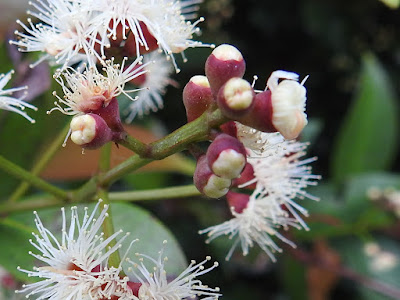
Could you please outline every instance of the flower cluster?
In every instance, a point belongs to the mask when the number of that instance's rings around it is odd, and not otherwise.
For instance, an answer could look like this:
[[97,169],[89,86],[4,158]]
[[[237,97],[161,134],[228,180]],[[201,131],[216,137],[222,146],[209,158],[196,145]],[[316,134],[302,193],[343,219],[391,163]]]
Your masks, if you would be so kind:
[[72,68],[68,68],[54,76],[56,80],[61,86],[64,94],[63,99],[54,93],[58,100],[53,108],[48,113],[57,110],[65,114],[74,116],[71,122],[69,134],[73,142],[79,145],[83,148],[91,149],[100,147],[110,141],[117,141],[122,138],[124,134],[124,130],[121,122],[118,102],[116,97],[122,93],[134,100],[128,93],[138,90],[124,90],[125,84],[146,73],[143,69],[146,65],[142,63],[142,57],[138,58],[128,66],[125,66],[126,58],[119,64],[114,63],[114,59],[107,60],[104,64],[103,70],[104,74],[94,67],[87,67],[83,73]]
[[[111,255],[119,249],[129,233],[122,236],[112,247],[107,246],[122,234],[121,230],[106,238],[101,231],[102,224],[108,216],[107,211],[109,206],[105,205],[97,217],[96,214],[103,202],[100,200],[91,214],[85,207],[83,219],[80,219],[77,207],[72,207],[69,227],[64,207],[62,211],[62,235],[60,239],[44,226],[36,212],[35,213],[35,221],[39,234],[33,233],[36,241],[29,241],[41,254],[29,253],[44,264],[40,267],[36,267],[31,271],[19,268],[19,270],[26,273],[31,277],[39,277],[40,281],[24,285],[17,293],[25,293],[26,297],[35,296],[39,299],[51,299],[55,300],[64,299],[118,299],[155,300],[182,299],[197,296],[205,300],[217,299],[221,295],[218,288],[211,288],[202,284],[198,277],[214,269],[219,264],[215,263],[210,267],[204,269],[204,265],[211,259],[209,257],[199,263],[192,262],[181,274],[171,281],[165,270],[164,265],[167,259],[161,250],[157,259],[144,254],[137,254],[138,262],[125,259],[134,266],[127,270],[128,276],[122,276],[122,265],[110,267],[108,262]],[[142,262],[144,258],[154,263],[153,272],[148,270]],[[130,243],[128,250],[136,240]]]
[[136,56],[152,51],[158,48],[171,58],[176,69],[178,71],[173,54],[182,52],[189,47],[208,46],[192,39],[194,34],[199,34],[198,23],[204,20],[201,18],[191,22],[196,16],[197,4],[202,1],[196,0],[173,1],[165,0],[142,1],[113,0],[87,1],[49,0],[41,1],[37,0],[29,3],[34,7],[34,11],[28,11],[29,15],[40,21],[35,23],[28,17],[28,26],[18,20],[18,24],[22,25],[23,31],[15,31],[19,39],[11,42],[19,47],[20,51],[27,52],[39,51],[44,54],[32,67],[44,60],[48,60],[63,67],[80,62],[85,62],[92,66],[97,62],[111,55]]
[[292,242],[279,233],[279,228],[286,229],[290,227],[309,230],[301,215],[308,216],[307,211],[295,201],[306,198],[314,200],[319,199],[304,191],[306,187],[316,184],[320,176],[311,174],[311,168],[307,165],[316,159],[315,158],[301,159],[305,154],[307,144],[291,140],[285,140],[280,133],[264,133],[248,127],[236,122],[237,137],[244,144],[247,154],[247,164],[240,177],[234,181],[233,185],[241,190],[240,193],[229,191],[226,196],[227,201],[232,213],[233,218],[221,224],[210,227],[199,232],[208,234],[207,243],[222,235],[227,235],[231,238],[237,238],[226,258],[230,258],[235,248],[240,244],[242,249],[243,255],[247,255],[250,247],[257,243],[275,262],[274,252],[281,250],[272,239],[271,236],[275,236],[289,245],[295,247]]
[[[219,198],[225,195],[232,212],[233,218],[225,223],[200,231],[200,233],[208,233],[208,242],[221,235],[228,235],[236,238],[226,258],[231,258],[234,249],[240,244],[244,255],[248,253],[250,247],[257,244],[275,261],[273,253],[280,250],[270,236],[276,236],[283,241],[293,246],[295,245],[279,233],[279,228],[295,227],[309,229],[300,216],[307,215],[307,211],[294,201],[303,198],[318,200],[304,190],[308,185],[315,185],[320,176],[312,175],[309,165],[316,158],[301,159],[305,154],[306,144],[295,141],[308,121],[305,112],[306,91],[304,81],[299,83],[297,74],[281,70],[273,72],[268,80],[264,91],[255,90],[253,85],[242,78],[245,72],[245,62],[242,55],[235,47],[228,45],[221,45],[214,50],[207,60],[205,66],[205,76],[199,75],[193,77],[185,87],[183,97],[188,121],[192,122],[205,112],[219,108],[228,121],[212,134],[210,143],[205,153],[193,153],[197,159],[197,167],[193,178],[197,189],[208,197]],[[232,191],[233,188],[245,190],[239,193]]]
[[37,110],[35,106],[23,101],[24,96],[17,98],[10,96],[15,92],[21,91],[27,89],[27,87],[20,87],[8,89],[4,89],[5,85],[10,81],[13,71],[11,71],[6,74],[0,74],[0,109],[2,109],[14,112],[20,114],[32,123],[35,123],[35,120],[28,116],[28,114],[23,109],[28,108],[35,110]]

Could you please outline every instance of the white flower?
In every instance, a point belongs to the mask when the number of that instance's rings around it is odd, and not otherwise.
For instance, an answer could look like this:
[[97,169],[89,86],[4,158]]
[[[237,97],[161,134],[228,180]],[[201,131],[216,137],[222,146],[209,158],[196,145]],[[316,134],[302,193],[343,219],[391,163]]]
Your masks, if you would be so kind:
[[173,70],[172,66],[165,58],[165,57],[158,52],[153,52],[144,56],[144,63],[146,63],[144,70],[147,73],[143,75],[145,79],[143,84],[140,84],[142,88],[137,95],[137,100],[131,103],[128,109],[129,113],[128,117],[126,118],[126,122],[130,123],[136,116],[142,117],[145,114],[147,114],[151,111],[155,112],[159,109],[163,109],[163,101],[162,97],[166,91],[166,87],[174,81],[170,77]]
[[58,300],[63,299],[98,299],[107,298],[120,293],[125,295],[128,289],[126,285],[127,278],[121,279],[119,275],[121,268],[107,267],[109,256],[118,250],[122,242],[128,234],[122,237],[117,244],[111,247],[107,245],[123,232],[121,231],[116,232],[107,238],[103,238],[104,234],[101,232],[101,227],[107,215],[108,206],[106,204],[97,219],[96,214],[102,200],[100,200],[91,214],[88,213],[88,209],[84,208],[84,217],[80,220],[77,207],[71,207],[71,219],[68,227],[65,211],[62,207],[62,236],[60,240],[44,226],[35,211],[35,221],[39,234],[33,233],[36,241],[29,241],[41,254],[29,253],[43,263],[42,267],[34,267],[32,271],[17,268],[29,276],[41,278],[41,281],[25,285],[17,293],[28,293],[26,297],[35,295],[40,299]]
[[254,172],[254,178],[246,183],[243,184],[239,187],[244,187],[256,183],[269,198],[274,197],[276,201],[287,208],[290,212],[298,221],[304,229],[308,230],[307,226],[297,212],[298,211],[305,216],[308,215],[307,211],[293,200],[297,199],[302,199],[306,198],[318,201],[319,199],[308,193],[305,190],[308,186],[317,184],[317,180],[321,178],[320,176],[311,174],[311,167],[307,165],[316,160],[316,157],[300,160],[306,153],[307,143],[299,142],[295,140],[285,140],[280,133],[265,133],[237,123],[238,137],[247,149],[248,157],[248,162],[252,165]]
[[2,109],[14,112],[20,114],[32,123],[35,123],[35,120],[28,116],[26,112],[22,111],[26,108],[32,109],[36,111],[37,109],[36,107],[26,102],[22,101],[23,97],[17,98],[11,97],[12,93],[23,90],[27,89],[27,86],[8,89],[4,90],[5,85],[10,81],[11,75],[15,72],[11,71],[6,74],[0,74],[0,109]]
[[252,247],[256,244],[274,261],[276,261],[274,253],[282,251],[273,240],[272,235],[293,247],[296,247],[293,243],[278,232],[280,226],[287,230],[288,226],[299,227],[295,219],[289,217],[287,213],[275,202],[273,198],[269,199],[260,189],[256,189],[250,197],[246,208],[241,213],[237,213],[232,207],[231,210],[233,218],[221,224],[215,225],[198,232],[201,234],[207,233],[208,237],[207,244],[219,236],[227,235],[229,238],[234,240],[231,248],[226,257],[226,260],[229,260],[237,246],[240,245],[244,256],[247,255]]
[[233,218],[221,224],[200,231],[201,234],[208,233],[207,243],[222,235],[228,235],[234,242],[226,258],[229,259],[236,247],[240,244],[242,249],[243,255],[247,255],[251,247],[256,244],[275,261],[274,252],[281,250],[273,240],[271,236],[275,236],[286,243],[294,247],[295,245],[278,232],[280,228],[286,229],[291,226],[297,229],[309,229],[298,212],[307,216],[307,211],[294,200],[308,198],[314,200],[320,200],[304,190],[311,185],[316,185],[320,176],[311,174],[311,167],[307,165],[317,158],[300,159],[305,155],[306,143],[285,140],[280,133],[264,133],[236,122],[237,134],[238,138],[245,146],[247,153],[247,160],[253,168],[254,178],[239,186],[239,188],[247,187],[256,183],[256,187],[249,199],[246,208],[240,213],[231,208]]
[[[94,67],[89,67],[82,73],[71,68],[67,68],[61,73],[55,74],[55,79],[61,86],[65,95],[62,99],[54,93],[58,100],[55,104],[55,108],[51,109],[48,113],[54,110],[58,110],[67,115],[73,115],[99,109],[101,107],[107,106],[112,99],[122,93],[133,100],[127,93],[138,90],[124,90],[125,83],[145,73],[143,70],[144,65],[141,64],[141,57],[139,57],[129,66],[125,68],[125,63],[126,59],[123,60],[122,65],[114,64],[114,59],[106,61],[103,69],[105,76]],[[61,104],[66,106],[62,108]]]
[[[28,11],[29,14],[42,22],[35,25],[29,17],[28,20],[29,26],[23,24],[20,20],[16,21],[21,25],[25,32],[16,31],[15,34],[20,38],[16,41],[10,41],[10,43],[17,45],[20,51],[25,52],[41,51],[45,54],[36,62],[32,66],[32,68],[44,60],[50,60],[63,68],[76,62],[83,61],[93,65],[97,59],[101,60],[100,56],[95,52],[95,43],[102,43],[94,36],[90,35],[91,30],[90,21],[93,16],[93,11],[84,9],[81,3],[77,1],[59,0],[37,0],[29,3],[35,8],[35,11]],[[82,51],[86,56],[79,55]]]
[[101,0],[96,3],[97,16],[91,20],[93,30],[92,35],[101,37],[102,53],[109,37],[113,39],[128,39],[128,32],[133,35],[135,47],[135,51],[139,56],[142,47],[147,51],[150,49],[149,44],[154,38],[158,45],[172,60],[177,72],[179,71],[172,53],[180,53],[189,47],[210,46],[197,41],[192,40],[194,34],[199,32],[198,23],[205,19],[201,18],[192,23],[188,19],[194,18],[197,8],[196,4],[201,1],[195,0],[178,1],[176,0],[138,0],[134,1],[128,0]]
[[[308,216],[307,210],[295,202],[295,199],[301,199],[308,198],[316,201],[320,200],[304,190],[309,186],[318,184],[316,180],[320,179],[320,176],[311,174],[311,167],[306,165],[316,160],[315,157],[302,160],[299,159],[306,154],[303,151],[288,154],[276,153],[277,154],[259,158],[248,158],[248,162],[252,165],[254,172],[254,179],[249,181],[241,186],[242,187],[255,183],[269,198],[273,198],[280,204],[286,207],[291,214],[297,219],[304,229],[308,230],[307,226],[300,216],[297,211],[303,215]],[[293,141],[285,141],[282,143],[287,144],[287,148],[290,148],[292,142],[294,147],[301,147],[306,148],[306,144]],[[285,145],[281,145],[285,149]]]
[[[267,85],[266,89],[271,89],[271,104],[273,108],[272,119],[272,123],[277,130],[287,139],[293,139],[298,136],[307,123],[307,115],[305,114],[306,98],[306,91],[304,84],[308,77],[308,76],[300,83],[298,83],[298,74],[285,71],[279,70],[273,72],[267,81]],[[280,83],[279,79],[283,79]]]
[[[208,257],[203,261],[197,264],[195,261],[191,261],[190,265],[177,277],[169,282],[167,274],[164,266],[166,261],[168,260],[167,257],[163,257],[163,252],[164,248],[162,248],[157,259],[151,257],[143,254],[136,254],[141,262],[138,264],[128,260],[134,266],[128,269],[134,274],[135,279],[140,281],[141,285],[138,294],[139,300],[177,300],[189,298],[204,297],[200,299],[207,300],[218,299],[218,297],[222,295],[219,292],[219,288],[211,288],[203,284],[198,278],[200,276],[211,271],[219,265],[216,261],[211,267],[205,268],[204,265],[212,258]],[[148,270],[143,263],[145,258],[155,265],[152,271]]]

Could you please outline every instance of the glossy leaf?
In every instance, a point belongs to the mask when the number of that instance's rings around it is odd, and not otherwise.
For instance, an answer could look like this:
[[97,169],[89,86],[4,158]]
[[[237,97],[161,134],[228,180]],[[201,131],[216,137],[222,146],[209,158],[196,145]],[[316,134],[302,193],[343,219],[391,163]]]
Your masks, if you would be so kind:
[[[375,237],[371,242],[363,242],[357,239],[351,238],[342,239],[335,244],[336,250],[341,254],[342,260],[344,265],[352,269],[366,278],[370,278],[379,283],[383,284],[388,287],[384,290],[389,290],[396,289],[399,296],[400,292],[400,281],[397,279],[400,278],[400,245],[398,241],[394,241],[384,237]],[[356,286],[361,295],[361,299],[370,300],[374,300],[393,299],[368,287],[374,285],[366,281],[367,285],[356,284]]]
[[382,170],[388,168],[393,161],[398,147],[397,141],[398,135],[398,120],[396,100],[389,78],[383,67],[371,53],[363,56],[362,68],[360,73],[359,90],[343,122],[335,144],[332,160],[332,171],[334,179],[338,181],[343,180],[351,175],[367,171]]

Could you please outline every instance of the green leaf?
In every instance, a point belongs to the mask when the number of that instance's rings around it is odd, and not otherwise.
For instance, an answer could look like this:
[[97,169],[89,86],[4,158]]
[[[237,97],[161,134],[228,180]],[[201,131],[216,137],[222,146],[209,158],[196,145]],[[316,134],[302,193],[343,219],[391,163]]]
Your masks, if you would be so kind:
[[332,160],[332,174],[334,179],[338,181],[344,180],[350,175],[367,171],[384,170],[388,168],[394,160],[396,152],[398,148],[397,140],[398,132],[398,111],[394,92],[388,76],[384,69],[373,54],[368,54],[363,57],[362,71],[360,75],[359,90],[346,116],[336,140]]
[[372,202],[367,196],[367,192],[371,187],[378,188],[382,190],[389,188],[400,188],[400,175],[396,174],[386,173],[368,173],[364,174],[350,178],[346,183],[343,196],[348,212],[354,216],[353,214],[374,204]]
[[288,255],[284,255],[281,259],[282,259],[282,265],[280,275],[282,279],[282,282],[284,289],[290,298],[288,299],[299,300],[303,300],[307,299],[307,289],[306,274],[304,266],[300,263]]
[[[167,256],[168,260],[164,266],[169,275],[178,275],[187,267],[187,263],[184,254],[172,233],[157,219],[147,211],[135,205],[123,203],[111,203],[111,209],[115,230],[121,229],[125,232],[130,232],[130,235],[124,241],[120,250],[120,256],[122,257],[126,254],[133,261],[137,261],[136,253],[141,253],[157,259],[161,249],[165,247],[163,256]],[[0,255],[6,263],[4,267],[14,274],[18,265],[27,270],[32,270],[34,258],[28,254],[26,249],[31,246],[28,241],[31,235],[24,235],[15,230],[11,232],[3,230],[0,226],[0,236],[2,241],[7,244],[10,239],[10,246],[3,247],[2,252],[10,255]],[[56,208],[38,210],[38,214],[42,221],[45,227],[49,229],[56,237],[61,238],[61,214],[60,209]],[[34,221],[34,217],[31,212],[16,213],[6,219],[6,221],[14,225],[15,228],[35,228]],[[82,219],[83,216],[83,209],[84,205],[78,205],[78,211]],[[145,259],[144,263],[149,270],[155,266]],[[129,252],[127,250],[131,242],[136,239],[140,241],[134,242]],[[14,255],[16,250],[18,254],[18,249],[22,249],[21,255]],[[94,204],[89,204],[89,212],[94,208]],[[126,271],[131,264],[125,263],[124,268]],[[20,278],[24,278],[22,272],[17,272]],[[162,245],[164,240],[168,242],[166,245]],[[69,209],[66,207],[67,219]],[[1,266],[4,261],[0,261]]]
[[[337,241],[332,245],[341,255],[344,265],[352,269],[364,277],[370,278],[378,282],[394,288],[400,292],[400,281],[398,280],[400,277],[400,243],[384,237],[375,237],[374,241],[367,243],[363,242],[358,239],[350,238],[344,238]],[[356,287],[362,296],[361,298],[365,300],[381,300],[392,299],[392,298],[377,292],[364,285],[358,284]]]
[[400,5],[400,0],[378,0],[382,2],[390,8],[393,9],[397,9]]
[[[139,239],[139,241],[135,243],[127,255],[133,260],[135,260],[135,253],[139,253],[146,254],[154,258],[157,258],[159,252],[163,246],[164,239],[168,242],[163,255],[168,257],[165,267],[169,275],[178,275],[187,267],[187,263],[183,253],[177,241],[171,232],[157,219],[145,210],[135,205],[123,203],[113,203],[111,206],[113,219],[115,230],[121,229],[130,233],[130,239]],[[129,242],[124,242],[119,254],[124,255],[129,245]],[[151,264],[147,268],[152,268],[155,266]],[[144,262],[146,265],[146,260]]]
[[321,202],[317,203],[311,202],[304,202],[304,207],[309,211],[310,215],[309,220],[305,219],[311,231],[293,231],[296,238],[303,240],[312,240],[316,238],[323,238],[358,234],[362,235],[373,230],[385,227],[394,223],[394,217],[390,213],[383,210],[367,197],[367,191],[372,187],[376,187],[381,189],[390,188],[400,188],[400,176],[395,174],[385,173],[369,173],[351,177],[340,190],[337,185],[325,182],[308,190],[309,193],[320,198]]
[[33,265],[34,257],[28,254],[28,250],[33,250],[33,248],[28,241],[32,237],[31,233],[33,229],[12,220],[0,220],[0,239],[2,242],[2,247],[0,247],[0,265],[4,268],[19,280],[26,280],[27,278],[26,274],[17,270],[18,266],[24,267]]

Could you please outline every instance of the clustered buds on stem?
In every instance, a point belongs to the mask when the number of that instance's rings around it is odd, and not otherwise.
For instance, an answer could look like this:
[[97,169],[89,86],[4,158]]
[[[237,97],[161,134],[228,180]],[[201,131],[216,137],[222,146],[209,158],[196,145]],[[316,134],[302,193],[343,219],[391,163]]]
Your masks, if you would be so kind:
[[218,198],[227,193],[232,185],[236,186],[251,180],[253,175],[252,165],[246,163],[246,149],[238,138],[233,120],[259,131],[269,133],[280,132],[285,139],[295,139],[307,123],[307,117],[304,112],[306,96],[306,90],[303,82],[299,83],[297,74],[284,71],[276,71],[271,74],[264,91],[257,91],[249,82],[242,78],[245,72],[246,64],[240,51],[231,45],[223,44],[214,49],[205,63],[205,76],[199,75],[192,77],[185,87],[183,93],[183,102],[185,106],[188,122],[192,122],[205,112],[210,112],[218,108],[226,118],[231,120],[220,127],[221,132],[212,139],[205,156],[199,157],[194,179],[195,184],[201,192],[210,197]]

